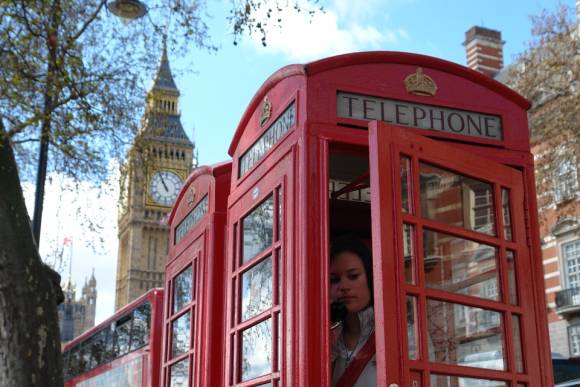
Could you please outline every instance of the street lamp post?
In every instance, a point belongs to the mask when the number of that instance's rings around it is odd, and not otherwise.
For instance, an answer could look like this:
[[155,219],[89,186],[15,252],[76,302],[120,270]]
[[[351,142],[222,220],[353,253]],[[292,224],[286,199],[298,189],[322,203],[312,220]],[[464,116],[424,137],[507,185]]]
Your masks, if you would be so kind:
[[[39,159],[38,163],[36,187],[34,211],[32,225],[32,232],[38,248],[39,248],[43,206],[44,193],[47,168],[49,139],[51,128],[51,119],[45,116],[42,125],[40,139]],[[113,14],[121,18],[126,23],[144,16],[147,12],[147,8],[145,4],[138,0],[116,0],[107,3],[107,9]],[[48,42],[50,54],[56,56],[56,47],[58,40],[55,34],[50,36]],[[49,115],[52,108],[52,96],[49,90],[45,100],[45,110]],[[53,27],[58,27],[57,19],[53,18]],[[55,58],[51,58],[49,67],[56,62]],[[49,87],[52,80],[49,79],[47,83]]]

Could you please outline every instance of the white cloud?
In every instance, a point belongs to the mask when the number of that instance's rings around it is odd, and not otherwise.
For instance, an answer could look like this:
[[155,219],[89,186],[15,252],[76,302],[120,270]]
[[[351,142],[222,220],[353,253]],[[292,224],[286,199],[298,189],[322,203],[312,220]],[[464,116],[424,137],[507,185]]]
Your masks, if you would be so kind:
[[[115,287],[117,255],[117,219],[118,175],[113,172],[110,178],[99,190],[88,183],[80,183],[76,191],[73,183],[68,179],[57,174],[49,175],[46,183],[42,226],[41,230],[40,253],[42,258],[60,272],[63,282],[68,278],[70,269],[73,281],[76,285],[76,297],[80,297],[83,284],[90,276],[94,268],[97,287],[96,323],[100,322],[112,314],[114,310]],[[35,188],[33,184],[22,184],[27,206],[32,217]],[[91,218],[100,228],[96,231],[92,231],[82,222],[82,218]],[[64,238],[72,238],[72,246],[63,246]],[[68,264],[72,255],[72,269]],[[112,172],[119,169],[112,165]]]
[[[400,41],[409,39],[409,35],[405,29],[387,29],[385,25],[386,15],[381,15],[383,21],[381,26],[372,25],[373,12],[377,5],[375,0],[364,2],[349,2],[345,0],[337,0],[322,12],[318,12],[311,18],[306,11],[298,13],[288,9],[280,16],[283,24],[280,28],[272,26],[267,27],[267,47],[262,47],[261,36],[257,35],[252,36],[249,40],[256,51],[274,54],[282,54],[294,61],[303,62],[327,56],[362,50],[387,50]],[[313,10],[312,5],[302,4],[304,8]]]

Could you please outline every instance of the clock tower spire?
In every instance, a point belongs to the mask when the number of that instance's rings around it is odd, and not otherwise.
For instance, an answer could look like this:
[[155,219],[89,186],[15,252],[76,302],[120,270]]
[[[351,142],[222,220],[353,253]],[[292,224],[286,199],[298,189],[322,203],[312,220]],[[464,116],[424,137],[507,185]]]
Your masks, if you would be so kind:
[[151,288],[163,286],[165,258],[168,248],[169,229],[162,221],[170,211],[183,182],[195,165],[194,158],[194,145],[188,137],[183,128],[180,117],[179,102],[180,93],[172,74],[167,53],[166,39],[164,39],[160,62],[151,87],[147,95],[141,128],[129,153],[127,162],[121,169],[121,196],[118,225],[119,242],[116,287],[115,310],[125,305]]

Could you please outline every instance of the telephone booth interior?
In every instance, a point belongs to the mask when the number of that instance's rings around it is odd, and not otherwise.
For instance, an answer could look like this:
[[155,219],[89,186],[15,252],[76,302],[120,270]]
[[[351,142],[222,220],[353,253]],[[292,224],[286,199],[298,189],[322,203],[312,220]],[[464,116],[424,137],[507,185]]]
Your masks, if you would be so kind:
[[164,330],[161,371],[161,386],[217,386],[223,384],[223,335],[225,310],[224,306],[225,234],[227,203],[230,185],[231,161],[217,165],[200,167],[194,170],[182,187],[168,220],[170,227],[170,245],[166,265]]
[[526,111],[530,104],[508,88],[463,66],[421,55],[387,52],[345,54],[304,65],[290,65],[273,74],[256,93],[240,121],[229,150],[232,161],[231,187],[228,199],[224,380],[226,386],[327,386],[331,384],[329,313],[329,244],[337,235],[355,234],[372,246],[376,345],[377,386],[550,386],[551,370],[543,291],[543,278],[537,233],[535,194]]

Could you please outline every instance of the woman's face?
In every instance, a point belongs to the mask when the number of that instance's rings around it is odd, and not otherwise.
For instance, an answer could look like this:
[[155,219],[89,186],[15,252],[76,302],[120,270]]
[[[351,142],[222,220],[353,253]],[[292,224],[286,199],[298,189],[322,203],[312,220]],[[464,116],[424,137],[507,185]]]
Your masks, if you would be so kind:
[[364,309],[369,305],[371,297],[368,286],[366,273],[362,261],[359,256],[351,252],[346,251],[336,255],[331,261],[330,274],[331,289],[330,291],[332,301],[344,303],[349,313],[356,313]]

